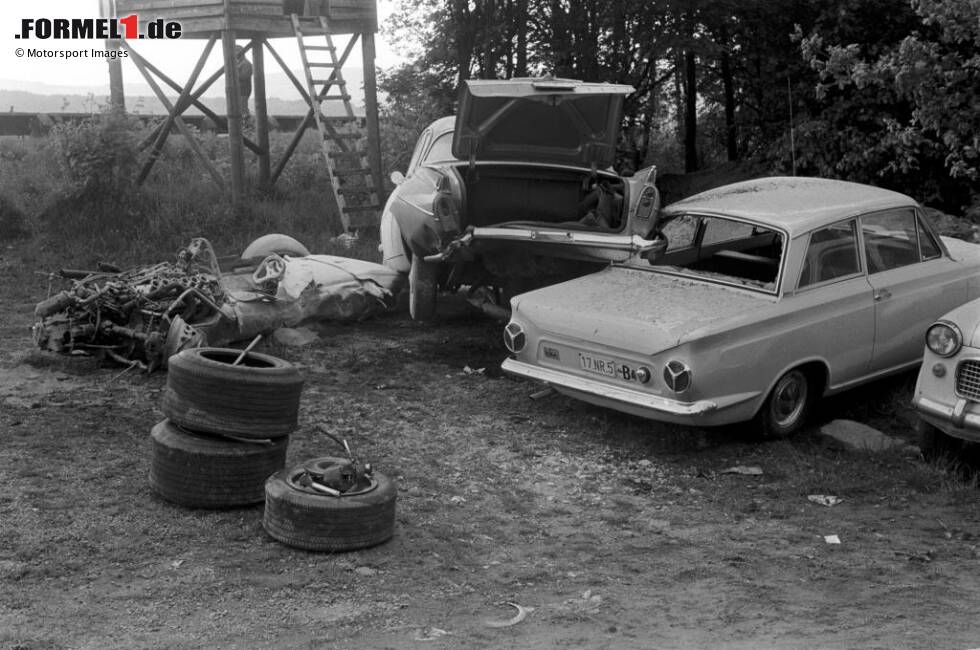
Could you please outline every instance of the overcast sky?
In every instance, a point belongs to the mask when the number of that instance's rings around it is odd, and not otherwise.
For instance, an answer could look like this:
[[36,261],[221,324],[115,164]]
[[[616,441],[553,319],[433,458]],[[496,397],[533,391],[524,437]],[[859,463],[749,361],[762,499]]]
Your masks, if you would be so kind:
[[[28,40],[15,39],[14,35],[20,32],[21,18],[99,18],[99,0],[35,0],[28,2],[17,0],[0,0],[0,79],[38,82],[59,85],[81,85],[108,84],[107,66],[104,60],[88,59],[50,59],[18,58],[15,52],[17,48],[28,47],[64,50],[83,50],[102,47],[102,41]],[[182,82],[186,80],[207,42],[202,39],[165,41],[141,41],[135,49],[165,73]],[[272,44],[294,70],[300,67],[298,49],[294,39],[275,39]],[[398,53],[385,43],[380,35],[376,35],[377,65],[386,68],[399,63]],[[392,10],[395,0],[378,0],[379,22],[383,20]],[[126,82],[143,80],[131,62],[124,64],[124,78]],[[205,75],[220,65],[220,42],[215,48],[205,69]],[[361,67],[360,46],[352,54],[348,65]],[[343,47],[346,36],[336,39],[337,47]],[[272,60],[266,64],[278,67]],[[215,84],[222,89],[224,84]]]

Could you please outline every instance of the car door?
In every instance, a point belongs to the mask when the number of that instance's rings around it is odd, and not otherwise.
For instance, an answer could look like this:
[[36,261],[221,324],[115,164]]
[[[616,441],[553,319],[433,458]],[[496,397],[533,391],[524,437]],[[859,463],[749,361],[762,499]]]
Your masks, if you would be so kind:
[[942,250],[932,234],[925,228],[916,210],[910,207],[883,211],[861,217],[862,240],[875,302],[875,339],[871,370],[875,372],[913,364],[921,358],[924,332],[931,322],[965,301],[967,296],[966,282],[956,272],[958,267]]
[[789,322],[795,323],[792,335],[782,345],[794,348],[794,354],[789,357],[798,359],[818,355],[826,359],[830,371],[829,386],[845,385],[866,375],[871,361],[875,330],[875,320],[872,293],[860,256],[857,219],[849,219],[810,232],[793,298],[785,301],[791,312],[787,317]]

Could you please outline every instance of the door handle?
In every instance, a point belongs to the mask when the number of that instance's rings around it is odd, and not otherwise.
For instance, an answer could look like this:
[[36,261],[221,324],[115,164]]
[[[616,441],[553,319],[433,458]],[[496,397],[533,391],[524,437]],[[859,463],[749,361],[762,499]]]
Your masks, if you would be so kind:
[[890,298],[893,295],[886,289],[875,289],[873,296],[875,301],[879,301]]

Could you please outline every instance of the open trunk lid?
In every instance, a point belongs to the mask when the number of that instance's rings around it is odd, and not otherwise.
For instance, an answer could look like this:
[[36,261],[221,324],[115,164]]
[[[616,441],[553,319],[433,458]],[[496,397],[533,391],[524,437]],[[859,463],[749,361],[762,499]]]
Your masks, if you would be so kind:
[[480,160],[535,162],[600,169],[611,167],[614,161],[624,98],[635,90],[629,85],[584,82],[573,80],[549,78],[518,78],[509,80],[467,80],[461,88],[452,151],[457,158],[473,162]]

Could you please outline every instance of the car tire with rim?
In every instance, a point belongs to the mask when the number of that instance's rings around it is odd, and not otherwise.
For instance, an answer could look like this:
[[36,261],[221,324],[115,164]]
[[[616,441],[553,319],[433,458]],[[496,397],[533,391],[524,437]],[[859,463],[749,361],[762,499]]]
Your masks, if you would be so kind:
[[314,460],[279,471],[267,479],[265,486],[265,508],[262,525],[272,538],[289,546],[312,551],[346,551],[374,546],[391,538],[394,532],[396,491],[394,481],[380,473],[374,473],[367,488],[344,493],[340,496],[332,496],[301,485],[295,480],[318,461],[341,460],[324,458]]
[[795,368],[782,375],[776,382],[762,406],[753,423],[762,438],[781,438],[789,436],[798,431],[805,422],[815,398],[815,386],[809,374],[802,368]]
[[195,348],[182,351],[169,359],[167,383],[161,408],[168,419],[189,430],[253,439],[268,439],[287,435],[297,428],[300,395],[305,380],[291,363],[273,356],[249,351],[240,363],[233,365],[242,351],[228,348]]
[[163,420],[151,429],[152,454],[149,481],[152,490],[162,498],[170,502],[187,507],[216,508],[244,506],[262,502],[264,498],[264,488],[267,477],[284,468],[288,442],[287,437],[265,442],[249,442],[187,431],[168,420]]
[[950,459],[956,456],[963,449],[963,441],[947,434],[937,427],[920,419],[916,423],[919,446],[923,457],[927,460],[934,460],[943,458]]
[[412,320],[421,321],[431,320],[435,314],[437,287],[438,264],[427,262],[417,255],[413,255],[409,275],[409,309]]

